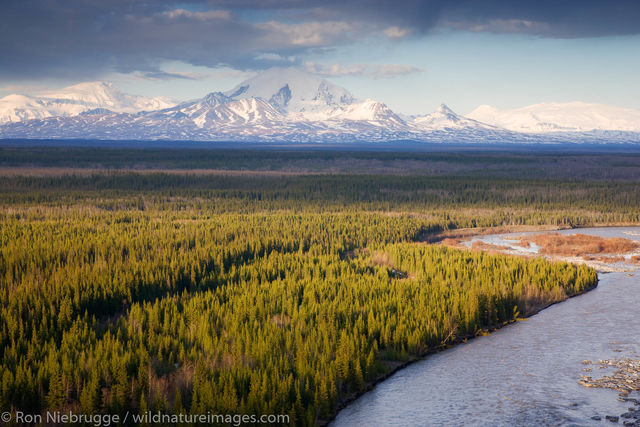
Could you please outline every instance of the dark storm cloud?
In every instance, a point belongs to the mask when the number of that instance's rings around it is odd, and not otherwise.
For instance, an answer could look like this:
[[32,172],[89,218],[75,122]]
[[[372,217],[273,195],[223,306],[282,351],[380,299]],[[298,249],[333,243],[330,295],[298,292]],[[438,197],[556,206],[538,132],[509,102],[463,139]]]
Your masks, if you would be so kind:
[[488,31],[500,33],[527,33],[556,38],[580,38],[640,34],[640,2],[636,0],[561,0],[524,1],[492,0],[479,1],[466,0],[448,3],[448,7],[442,17],[443,24],[473,31]]
[[160,73],[159,65],[164,62],[174,60],[205,66],[228,65],[239,68],[260,68],[290,61],[286,58],[314,48],[331,46],[347,39],[352,25],[342,21],[304,24],[272,21],[252,22],[239,19],[230,11],[218,8],[205,9],[201,11],[188,11],[168,2],[106,1],[22,0],[5,3],[1,6],[0,21],[0,78],[35,78],[43,75],[65,77],[98,75],[107,71]]
[[[640,1],[636,0],[391,0],[326,0],[322,1],[274,0],[214,0],[209,2],[218,6],[250,9],[257,8],[277,10],[294,9],[316,9],[317,16],[345,16],[360,20],[371,20],[378,23],[402,24],[422,32],[430,30],[437,26],[453,26],[474,31],[516,32],[529,33],[550,37],[569,38],[640,34]],[[502,31],[499,23],[503,23]]]
[[307,1],[285,0],[207,0],[193,2],[124,0],[5,0],[0,7],[0,79],[10,80],[49,76],[86,78],[113,71],[161,76],[166,72],[159,68],[162,63],[173,60],[204,66],[226,65],[240,69],[252,69],[299,62],[301,56],[315,49],[326,49],[352,42],[372,34],[384,34],[391,39],[401,39],[410,35],[419,36],[440,27],[482,32],[532,34],[547,37],[572,38],[640,34],[640,2],[636,0],[507,1],[503,0],[395,0],[343,0]]

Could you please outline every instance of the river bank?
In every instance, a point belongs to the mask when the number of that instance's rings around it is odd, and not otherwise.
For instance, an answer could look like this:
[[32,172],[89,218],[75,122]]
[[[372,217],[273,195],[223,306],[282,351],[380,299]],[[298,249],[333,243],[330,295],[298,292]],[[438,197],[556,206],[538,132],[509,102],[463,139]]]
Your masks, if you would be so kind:
[[475,334],[458,337],[452,342],[446,344],[429,350],[416,357],[412,357],[403,362],[395,361],[384,361],[391,370],[371,381],[367,382],[364,390],[358,393],[353,393],[346,397],[344,401],[339,404],[335,415],[331,418],[319,420],[319,425],[322,426],[330,425],[336,418],[340,411],[346,408],[352,403],[365,394],[373,390],[374,388],[400,371],[426,358],[446,351],[468,342],[474,338],[486,336],[496,332],[505,327],[520,321],[524,321],[544,310],[550,307],[593,290],[597,286],[593,286],[580,293],[568,297],[560,301],[552,302],[542,306],[537,307],[526,315],[501,324],[479,330]]
[[[635,272],[640,265],[640,243],[631,240],[632,235],[621,237],[601,237],[582,234],[579,228],[554,228],[518,227],[496,234],[488,232],[471,235],[464,232],[455,237],[446,237],[437,241],[440,244],[460,249],[477,250],[497,254],[514,255],[526,257],[543,257],[550,261],[566,262],[579,265],[584,264],[595,269],[600,272]],[[605,227],[591,227],[591,229],[616,229],[621,227],[609,225]]]
[[[436,354],[450,349],[460,344],[465,343],[474,338],[487,335],[497,331],[503,327],[521,320],[525,320],[537,314],[541,311],[551,306],[593,290],[598,284],[587,289],[583,292],[569,296],[561,300],[548,303],[535,307],[521,317],[499,325],[495,325],[478,331],[474,334],[458,337],[452,342],[436,348],[430,349],[426,352],[420,355],[401,362],[395,361],[386,361],[387,365],[391,370],[373,380],[366,383],[366,387],[362,392],[352,394],[343,400],[337,408],[338,412],[347,407],[361,396],[371,391],[378,385],[386,380],[401,370],[419,361]],[[438,242],[441,243],[456,236],[460,238],[463,236],[468,238],[478,236],[495,234],[497,232],[504,232],[508,233],[519,232],[532,232],[566,230],[570,228],[563,228],[555,226],[510,226],[508,227],[497,227],[474,229],[470,229],[452,230],[435,235],[432,243]],[[331,423],[335,418],[335,416],[329,419],[320,420],[320,425],[326,425]],[[457,248],[462,249],[469,249],[458,245]]]
[[[448,365],[448,362],[443,358],[452,353],[459,354],[462,350],[459,349],[471,345],[472,347],[477,345],[481,347],[484,345],[477,343],[484,343],[486,340],[469,340],[469,344],[460,346],[459,344],[462,344],[466,341],[462,340],[460,342],[456,342],[455,345],[448,347],[437,352],[430,352],[424,356],[407,362],[396,368],[394,372],[387,375],[375,382],[369,389],[374,389],[371,392],[360,398],[356,398],[356,403],[352,400],[345,403],[346,409],[342,411],[336,419],[335,425],[351,425],[355,422],[360,423],[366,423],[372,421],[374,421],[372,425],[379,425],[383,423],[383,421],[389,421],[389,418],[380,418],[366,415],[372,412],[377,414],[379,410],[382,413],[392,412],[401,419],[407,415],[400,416],[398,411],[392,409],[393,406],[399,402],[393,396],[389,397],[377,397],[380,395],[384,395],[387,390],[391,389],[394,395],[397,394],[402,394],[407,399],[414,399],[413,395],[407,395],[407,393],[403,393],[404,383],[401,389],[394,386],[401,377],[406,381],[413,381],[409,377],[411,373],[415,373],[416,369],[416,366],[428,366],[432,363],[431,361],[436,360],[440,363]],[[501,331],[507,331],[508,334],[514,336],[513,329],[520,329],[520,327],[508,328],[503,328],[499,333],[496,330],[492,331],[498,333],[489,335],[488,339],[493,341],[493,337],[497,335],[500,336],[504,333]],[[419,384],[417,384],[414,393],[432,393],[432,391],[426,389]],[[609,276],[608,279],[614,277],[627,281],[631,280],[631,276],[616,274]],[[526,232],[541,231],[538,227],[534,230],[529,226],[525,231],[522,226],[516,232]],[[581,406],[581,402],[571,402],[566,406],[573,410],[577,407]],[[555,312],[559,311],[568,303],[564,303],[551,311]],[[577,229],[565,229],[565,231],[571,233],[584,231]],[[545,231],[557,231],[557,228],[546,227]],[[598,417],[604,419],[604,415],[591,415],[594,417],[593,422]],[[479,235],[489,236],[489,230],[483,230],[484,233]],[[425,421],[427,418],[428,413],[425,413],[425,417],[420,424],[425,425]],[[411,407],[411,409],[421,413],[421,408]],[[443,404],[447,403],[449,407],[456,405],[450,403],[445,400]],[[479,389],[480,393],[483,389],[486,391],[486,385],[484,385]],[[460,406],[464,407],[469,406],[469,402],[466,402]],[[421,404],[429,406],[429,402],[422,401]],[[440,396],[434,396],[439,401],[443,400]],[[471,236],[465,232],[461,233],[467,237]],[[527,322],[522,322],[522,324],[527,324],[531,323],[531,319]],[[538,313],[547,306],[535,311]],[[507,372],[506,375],[512,375],[514,372]],[[573,385],[577,384],[577,380],[574,378]],[[440,381],[442,380],[436,377],[435,381]],[[508,232],[514,232],[512,227]],[[401,425],[397,420],[395,425]],[[489,353],[487,354],[493,357],[493,353]],[[490,371],[495,368],[492,367],[488,369]],[[482,396],[481,392],[476,398]],[[554,337],[550,337],[550,340],[554,340]],[[608,415],[614,417],[619,415]],[[525,256],[532,256],[530,253]],[[447,234],[451,237],[451,232]],[[447,383],[446,387],[451,387]],[[459,389],[454,390],[459,393]],[[516,323],[520,325],[521,321]],[[521,368],[514,368],[514,369],[518,370]],[[427,423],[426,425],[430,425],[432,423]],[[454,396],[452,399],[457,400]],[[530,317],[536,313],[532,313]],[[351,402],[351,406],[347,404]],[[445,420],[441,420],[441,422],[445,422]],[[473,236],[479,236],[477,234]],[[528,372],[527,375],[531,375]],[[405,406],[402,403],[401,406]],[[570,406],[574,404],[576,406]]]
[[513,233],[523,233],[552,231],[569,230],[580,230],[590,228],[636,227],[640,225],[635,222],[606,222],[604,223],[588,223],[577,225],[552,225],[548,224],[538,225],[507,225],[490,227],[462,228],[447,230],[427,236],[423,241],[426,243],[435,243],[440,242],[446,239],[460,239],[471,238],[477,236],[493,235]]

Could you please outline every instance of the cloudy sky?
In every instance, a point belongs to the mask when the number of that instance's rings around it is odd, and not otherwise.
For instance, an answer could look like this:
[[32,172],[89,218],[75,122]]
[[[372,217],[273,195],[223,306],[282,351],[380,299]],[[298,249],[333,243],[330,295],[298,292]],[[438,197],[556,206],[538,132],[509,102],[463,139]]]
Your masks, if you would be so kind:
[[183,100],[200,97],[209,92],[228,89],[249,76],[272,66],[294,66],[322,76],[352,91],[356,96],[383,101],[396,111],[408,114],[428,113],[444,102],[463,115],[482,103],[501,108],[513,108],[541,102],[589,101],[640,109],[640,0],[392,0],[333,0],[313,1],[291,0],[210,0],[206,1],[138,0],[1,0],[0,5],[0,97],[12,93],[31,93],[84,81],[111,80],[127,92],[152,96],[161,95]]

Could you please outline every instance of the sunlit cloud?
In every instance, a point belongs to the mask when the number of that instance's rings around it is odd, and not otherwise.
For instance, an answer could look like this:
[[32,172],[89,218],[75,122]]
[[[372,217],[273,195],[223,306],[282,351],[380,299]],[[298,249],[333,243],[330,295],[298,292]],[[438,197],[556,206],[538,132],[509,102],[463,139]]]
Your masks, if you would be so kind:
[[231,19],[231,12],[224,10],[215,10],[200,12],[192,12],[187,10],[181,9],[178,9],[169,11],[162,13],[166,16],[172,19],[179,18],[194,18],[200,20],[227,20]]
[[401,39],[406,37],[411,34],[411,30],[407,28],[400,28],[396,26],[392,26],[387,28],[383,31],[386,36],[390,39]]
[[273,21],[258,24],[257,27],[266,31],[266,38],[274,41],[278,44],[284,45],[288,44],[299,47],[312,47],[321,46],[334,43],[341,39],[348,37],[348,33],[354,30],[355,26],[351,23],[338,21],[318,22],[308,22],[297,24],[292,24]]
[[296,61],[296,57],[292,56],[285,57],[279,54],[275,53],[267,52],[269,53],[262,53],[256,56],[255,59],[259,60],[279,62],[285,62],[292,63]]
[[538,34],[542,35],[550,31],[550,26],[544,23],[533,21],[518,19],[495,19],[480,23],[472,21],[443,21],[442,26],[458,30],[462,30],[474,32],[487,32],[499,34],[516,34],[521,33]]
[[149,80],[153,81],[160,80],[180,79],[191,80],[202,80],[210,77],[213,75],[210,73],[203,73],[184,71],[172,70],[168,71],[164,71],[160,70],[161,71],[137,72],[132,76],[140,80]]
[[396,64],[353,64],[345,65],[336,63],[332,64],[320,64],[313,62],[305,62],[304,65],[305,70],[312,73],[325,76],[351,76],[358,75],[373,78],[386,78],[410,74],[424,71],[424,69],[408,65]]

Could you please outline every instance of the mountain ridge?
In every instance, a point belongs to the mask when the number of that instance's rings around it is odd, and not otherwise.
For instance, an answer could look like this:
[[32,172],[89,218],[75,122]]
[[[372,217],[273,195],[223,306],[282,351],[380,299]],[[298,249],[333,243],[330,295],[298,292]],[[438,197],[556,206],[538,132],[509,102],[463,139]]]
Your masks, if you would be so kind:
[[[56,91],[49,91],[41,98],[18,95],[9,95],[0,99],[0,118],[4,110],[2,102],[26,106],[14,109],[12,119],[0,125],[0,138],[68,138],[233,141],[333,142],[363,141],[378,142],[398,140],[475,143],[490,142],[550,143],[591,141],[640,143],[640,111],[588,103],[539,104],[512,111],[501,111],[489,106],[481,106],[465,117],[458,114],[444,104],[430,114],[409,117],[396,113],[385,104],[372,99],[359,100],[346,89],[325,80],[293,68],[268,70],[242,82],[226,92],[211,92],[201,98],[172,105],[158,98],[145,98],[125,94],[111,83],[99,82],[83,83]],[[595,120],[598,126],[591,130],[584,124]],[[608,123],[616,124],[622,129],[606,129]],[[598,108],[606,114],[597,115]],[[553,122],[555,110],[558,123]]]
[[116,112],[125,113],[130,113],[147,110],[155,110],[175,105],[172,101],[162,97],[148,98],[124,93],[111,82],[84,82],[57,90],[46,91],[34,96],[30,95],[10,94],[0,99],[0,124],[10,122],[19,122],[34,119],[44,119],[50,117],[68,117],[77,115],[87,111],[98,109],[105,109]]

